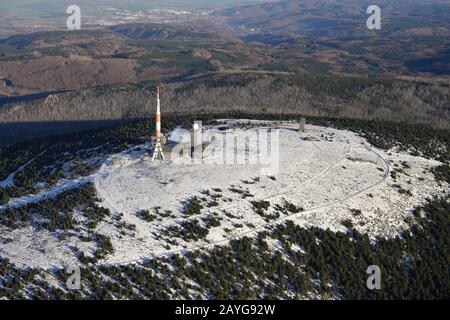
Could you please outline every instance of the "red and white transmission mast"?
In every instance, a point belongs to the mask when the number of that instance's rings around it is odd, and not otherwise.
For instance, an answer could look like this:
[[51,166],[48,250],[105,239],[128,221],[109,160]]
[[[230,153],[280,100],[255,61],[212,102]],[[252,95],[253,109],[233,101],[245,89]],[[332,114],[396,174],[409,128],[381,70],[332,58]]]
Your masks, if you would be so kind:
[[161,122],[160,101],[160,89],[158,85],[157,90],[157,101],[156,122],[156,139],[153,152],[152,161],[157,160],[165,160],[163,149],[161,142]]

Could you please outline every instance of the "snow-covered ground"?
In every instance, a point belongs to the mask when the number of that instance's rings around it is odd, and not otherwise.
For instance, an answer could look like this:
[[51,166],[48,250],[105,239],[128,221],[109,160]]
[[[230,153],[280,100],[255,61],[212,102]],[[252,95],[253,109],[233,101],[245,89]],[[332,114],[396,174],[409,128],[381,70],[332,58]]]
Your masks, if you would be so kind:
[[[103,205],[116,214],[122,213],[124,222],[137,226],[135,231],[122,234],[111,221],[101,222],[95,231],[110,237],[115,251],[105,259],[104,263],[126,263],[145,258],[225,244],[231,239],[252,235],[272,225],[289,219],[302,226],[315,226],[336,231],[345,231],[343,220],[350,220],[357,230],[372,237],[393,237],[407,227],[406,218],[411,217],[411,210],[429,197],[446,190],[437,184],[429,169],[441,163],[392,151],[387,152],[371,147],[363,138],[352,132],[316,126],[307,126],[307,133],[297,133],[295,124],[263,122],[261,126],[277,128],[279,135],[280,164],[278,173],[272,176],[262,174],[261,165],[235,164],[213,164],[211,160],[195,164],[182,162],[177,159],[152,163],[145,152],[139,151],[121,153],[109,158],[92,178]],[[77,245],[83,250],[87,245],[76,239],[58,240],[49,233],[28,228],[2,234],[13,241],[4,244],[0,243],[0,255],[9,258],[14,262],[43,267],[78,263],[73,253],[66,248]],[[164,235],[164,231],[187,220],[200,219],[212,215],[220,220],[221,226],[211,228],[206,238],[195,242],[187,242],[179,238],[171,239]],[[280,214],[279,218],[268,221],[256,213],[250,201],[268,200],[271,204],[266,214],[276,214],[275,205],[282,205],[287,201],[305,210],[297,213]],[[204,199],[201,214],[193,216],[185,216],[180,212],[183,201],[193,196]],[[152,213],[157,206],[162,211],[168,210],[172,213],[149,223],[136,215],[139,210],[146,209]],[[410,166],[394,181],[390,175],[390,170],[404,161]],[[254,129],[234,130],[232,125],[237,121],[230,121],[232,134],[238,136]],[[231,187],[247,190],[250,197],[243,198],[241,194],[231,191]],[[212,201],[211,194],[216,194],[218,205],[207,207],[207,203]],[[412,196],[399,193],[399,186],[411,192]],[[210,195],[205,194],[204,190],[209,190]]]

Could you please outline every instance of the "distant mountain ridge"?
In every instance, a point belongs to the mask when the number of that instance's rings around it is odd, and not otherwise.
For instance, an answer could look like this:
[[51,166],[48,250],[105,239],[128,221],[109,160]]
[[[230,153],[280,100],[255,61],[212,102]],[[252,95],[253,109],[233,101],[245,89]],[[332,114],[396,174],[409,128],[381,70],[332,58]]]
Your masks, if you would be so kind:
[[[375,4],[371,0],[286,0],[285,1],[239,6],[217,11],[216,14],[228,17],[228,23],[237,30],[244,32],[255,32],[292,33],[303,36],[341,38],[368,36],[375,34],[366,28],[366,21],[369,16],[366,11],[369,5]],[[450,36],[450,2],[445,0],[381,0],[376,3],[382,9],[382,29],[377,33],[386,36],[394,36],[406,32],[412,35],[434,34],[441,36]]]

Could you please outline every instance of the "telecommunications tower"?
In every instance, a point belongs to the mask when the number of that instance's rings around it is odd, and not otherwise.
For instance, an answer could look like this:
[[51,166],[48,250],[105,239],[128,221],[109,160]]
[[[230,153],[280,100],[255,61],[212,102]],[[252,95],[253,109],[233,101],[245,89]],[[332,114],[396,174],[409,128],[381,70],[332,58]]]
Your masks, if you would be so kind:
[[157,101],[156,122],[156,130],[154,146],[152,161],[157,160],[165,160],[165,158],[161,141],[161,123],[160,102],[160,90],[158,85],[157,90]]

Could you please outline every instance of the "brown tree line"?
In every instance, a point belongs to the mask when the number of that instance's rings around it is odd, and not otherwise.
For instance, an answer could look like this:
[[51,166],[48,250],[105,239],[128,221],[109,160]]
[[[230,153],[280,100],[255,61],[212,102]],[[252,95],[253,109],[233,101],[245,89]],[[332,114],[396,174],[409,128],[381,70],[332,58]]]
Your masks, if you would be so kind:
[[[218,114],[233,111],[242,111],[246,113],[260,113],[301,114],[307,116],[319,116],[361,119],[372,119],[427,124],[440,128],[448,128],[450,121],[450,87],[446,84],[433,84],[394,80],[374,80],[359,78],[342,78],[327,76],[287,76],[249,75],[226,75],[194,80],[189,82],[166,84],[162,90],[162,112],[168,114],[192,114],[213,113]],[[79,121],[131,119],[149,117],[154,114],[154,103],[153,87],[149,85],[95,89],[51,95],[44,99],[2,106],[0,108],[0,123],[48,121]]]

